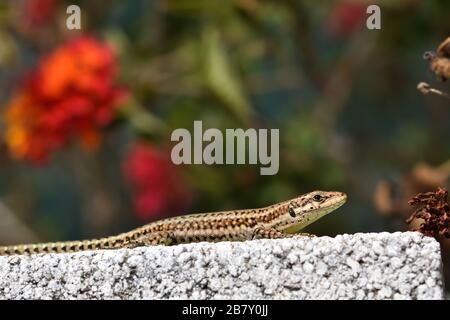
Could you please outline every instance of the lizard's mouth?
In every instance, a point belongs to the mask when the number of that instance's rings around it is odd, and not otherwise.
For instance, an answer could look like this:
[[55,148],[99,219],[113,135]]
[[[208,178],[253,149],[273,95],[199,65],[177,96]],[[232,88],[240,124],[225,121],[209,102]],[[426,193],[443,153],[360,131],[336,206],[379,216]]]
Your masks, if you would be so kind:
[[329,203],[323,207],[325,207],[325,209],[329,208],[329,210],[327,213],[331,212],[331,211],[335,210],[343,205],[347,200],[347,196],[345,193],[341,192],[337,192],[337,195],[333,198],[329,199]]

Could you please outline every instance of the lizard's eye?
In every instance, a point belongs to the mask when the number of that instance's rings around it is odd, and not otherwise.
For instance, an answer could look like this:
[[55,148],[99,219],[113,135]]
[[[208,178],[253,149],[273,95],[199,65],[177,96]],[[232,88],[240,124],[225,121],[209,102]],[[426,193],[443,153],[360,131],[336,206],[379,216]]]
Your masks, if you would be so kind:
[[319,202],[323,199],[321,195],[317,194],[313,196],[313,200],[317,202]]
[[291,217],[295,217],[296,216],[295,212],[293,208],[289,208],[289,210],[288,211]]

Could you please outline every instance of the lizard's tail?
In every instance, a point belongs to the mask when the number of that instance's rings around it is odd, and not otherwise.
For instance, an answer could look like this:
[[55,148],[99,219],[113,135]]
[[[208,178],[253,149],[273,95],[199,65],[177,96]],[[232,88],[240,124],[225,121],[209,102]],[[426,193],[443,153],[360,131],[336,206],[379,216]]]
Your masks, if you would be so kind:
[[0,256],[17,255],[25,255],[43,253],[65,253],[89,250],[123,248],[123,237],[113,236],[107,238],[88,240],[78,241],[56,242],[49,243],[29,244],[5,246],[0,246]]

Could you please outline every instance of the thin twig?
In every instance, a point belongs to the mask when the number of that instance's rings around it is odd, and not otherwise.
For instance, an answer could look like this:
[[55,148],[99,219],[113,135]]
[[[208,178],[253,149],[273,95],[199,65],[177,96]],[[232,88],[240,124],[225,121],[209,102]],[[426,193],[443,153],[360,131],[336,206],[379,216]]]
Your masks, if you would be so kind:
[[426,95],[430,93],[444,97],[448,99],[450,99],[450,95],[435,88],[431,87],[432,86],[427,83],[423,82],[421,82],[417,85],[417,89],[423,94]]

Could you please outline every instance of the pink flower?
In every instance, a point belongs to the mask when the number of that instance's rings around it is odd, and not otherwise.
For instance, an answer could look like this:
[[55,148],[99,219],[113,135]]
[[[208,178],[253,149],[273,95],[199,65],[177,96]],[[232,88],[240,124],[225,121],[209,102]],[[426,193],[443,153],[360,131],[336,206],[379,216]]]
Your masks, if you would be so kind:
[[164,153],[147,144],[141,142],[134,145],[125,162],[123,168],[124,173],[132,188],[133,192],[133,202],[135,211],[138,217],[143,220],[150,220],[158,216],[179,214],[181,211],[186,209],[191,201],[192,195],[189,187],[177,167],[171,162],[169,157]]
[[26,0],[24,4],[23,11],[24,15],[23,16],[23,23],[30,27],[39,27],[45,25],[55,16],[57,7],[56,0]]
[[346,38],[350,36],[355,32],[361,30],[365,26],[366,12],[367,5],[361,2],[348,0],[344,0],[335,3],[337,4],[333,7],[327,22],[327,27],[331,34],[339,38]]

